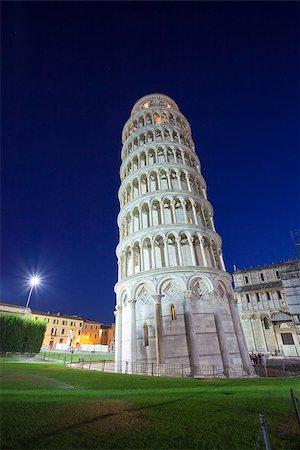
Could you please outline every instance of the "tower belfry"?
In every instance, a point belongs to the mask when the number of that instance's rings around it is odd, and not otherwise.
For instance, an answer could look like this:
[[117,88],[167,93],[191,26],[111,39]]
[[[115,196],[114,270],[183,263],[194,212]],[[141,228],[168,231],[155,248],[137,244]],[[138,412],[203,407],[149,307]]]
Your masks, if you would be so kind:
[[124,361],[133,373],[140,363],[155,363],[165,366],[178,364],[188,367],[192,376],[196,375],[205,367],[213,367],[229,377],[234,367],[243,366],[246,372],[250,370],[250,361],[231,285],[231,277],[226,271],[221,251],[222,240],[215,230],[212,205],[208,202],[206,183],[201,173],[200,161],[196,153],[189,124],[177,105],[170,97],[160,94],[152,94],[141,98],[134,106],[122,132],[122,162],[120,171],[121,185],[119,190],[120,210],[118,217],[120,240],[116,250],[118,261],[118,281],[115,287],[117,299],[116,312],[116,353],[115,357],[117,370],[124,370]]

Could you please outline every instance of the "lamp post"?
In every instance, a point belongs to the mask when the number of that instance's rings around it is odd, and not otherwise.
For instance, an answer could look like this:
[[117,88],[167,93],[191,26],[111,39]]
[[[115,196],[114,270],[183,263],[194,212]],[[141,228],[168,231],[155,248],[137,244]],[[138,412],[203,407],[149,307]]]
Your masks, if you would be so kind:
[[29,304],[30,300],[33,290],[34,287],[38,286],[40,282],[40,278],[37,276],[32,276],[29,280],[29,282],[30,288],[27,300],[26,305],[25,307],[27,308]]

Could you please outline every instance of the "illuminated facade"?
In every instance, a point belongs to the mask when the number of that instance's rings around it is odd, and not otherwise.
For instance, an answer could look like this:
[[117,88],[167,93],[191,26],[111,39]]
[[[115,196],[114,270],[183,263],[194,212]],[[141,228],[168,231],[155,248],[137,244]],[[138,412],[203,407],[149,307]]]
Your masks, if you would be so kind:
[[106,326],[100,323],[82,318],[78,316],[74,316],[50,313],[38,312],[32,311],[32,318],[41,320],[45,322],[47,326],[42,346],[45,349],[58,349],[65,350],[69,348],[85,349],[89,351],[89,346],[107,345],[102,338],[103,333],[102,328],[105,327],[105,335],[110,336],[111,334],[112,326]]
[[136,363],[181,364],[189,365],[191,375],[196,375],[200,367],[213,365],[221,374],[229,375],[232,367],[243,366],[246,372],[251,372],[249,357],[231,285],[231,276],[226,272],[221,251],[222,242],[214,227],[213,209],[207,197],[206,183],[201,173],[200,164],[191,135],[190,125],[173,100],[165,95],[153,94],[141,98],[134,106],[129,119],[124,126],[122,136],[122,163],[120,171],[121,185],[119,190],[120,210],[118,221],[120,232],[120,241],[116,251],[118,259],[118,282],[115,287],[117,299],[116,310],[116,352],[117,370],[122,370],[120,362]]
[[[297,323],[288,302],[291,297],[290,292],[290,285],[298,281],[299,278],[289,276],[291,269],[294,275],[294,267],[300,262],[296,260],[241,270],[236,270],[233,275],[235,288],[234,293],[238,303],[238,308],[244,333],[249,351],[265,353],[266,354],[277,354],[280,356],[300,356],[300,351],[299,332],[297,328]],[[299,294],[292,297],[294,299],[298,298],[300,304],[300,288]]]

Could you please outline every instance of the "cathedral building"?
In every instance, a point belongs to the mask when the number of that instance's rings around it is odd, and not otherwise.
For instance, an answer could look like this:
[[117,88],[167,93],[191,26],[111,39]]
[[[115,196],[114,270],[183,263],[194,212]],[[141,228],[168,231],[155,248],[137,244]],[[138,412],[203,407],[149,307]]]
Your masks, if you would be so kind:
[[291,278],[288,274],[297,264],[299,267],[299,261],[286,261],[286,262],[257,267],[253,269],[236,270],[233,275],[235,288],[234,292],[237,302],[242,325],[247,344],[249,351],[265,353],[266,354],[278,354],[278,356],[300,356],[299,333],[299,329],[297,335],[297,323],[290,310],[288,302],[289,298],[295,299],[300,297],[300,289],[298,295],[290,296],[290,288],[296,278]]
[[177,365],[188,367],[190,376],[197,376],[206,367],[212,367],[221,375],[231,376],[232,369],[239,367],[249,374],[252,368],[231,284],[231,275],[226,272],[222,254],[222,241],[215,229],[212,206],[208,199],[206,182],[201,174],[201,167],[192,138],[190,125],[175,102],[167,95],[153,94],[141,98],[134,106],[122,132],[122,162],[120,170],[121,184],[119,191],[120,209],[118,220],[120,239],[116,251],[118,262],[118,281],[115,287],[117,301],[115,313],[116,319],[116,369],[124,371],[124,361],[131,372],[135,373],[138,365],[157,364],[162,368]]

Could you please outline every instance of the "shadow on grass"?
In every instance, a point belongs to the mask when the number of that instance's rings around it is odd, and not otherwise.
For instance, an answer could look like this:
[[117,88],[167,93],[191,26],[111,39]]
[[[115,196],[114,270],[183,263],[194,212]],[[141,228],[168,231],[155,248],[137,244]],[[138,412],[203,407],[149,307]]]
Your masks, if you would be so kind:
[[[94,424],[105,419],[111,418],[124,415],[124,413],[134,413],[142,411],[148,409],[156,408],[176,403],[182,402],[187,400],[187,397],[179,399],[165,402],[158,403],[153,405],[149,405],[137,407],[127,408],[120,410],[116,412],[111,412],[99,415],[95,417],[78,422],[56,428],[48,432],[44,432],[34,436],[34,437],[26,440],[26,444],[32,444],[42,438],[44,439],[53,436],[53,434],[61,432],[77,430],[78,428],[82,426]],[[149,417],[146,418],[149,419]]]

